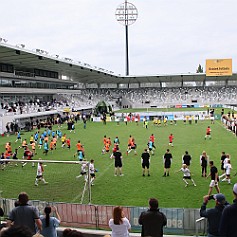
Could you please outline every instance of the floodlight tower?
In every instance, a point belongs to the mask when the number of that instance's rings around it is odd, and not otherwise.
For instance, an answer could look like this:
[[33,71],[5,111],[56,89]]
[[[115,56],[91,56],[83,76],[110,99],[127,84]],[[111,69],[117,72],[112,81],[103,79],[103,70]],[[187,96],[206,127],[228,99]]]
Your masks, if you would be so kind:
[[117,7],[115,15],[118,22],[123,25],[125,26],[125,30],[126,46],[126,74],[128,77],[129,73],[129,66],[128,47],[128,26],[134,24],[138,17],[138,12],[136,7],[132,4],[128,2],[125,0],[125,2],[121,4]]

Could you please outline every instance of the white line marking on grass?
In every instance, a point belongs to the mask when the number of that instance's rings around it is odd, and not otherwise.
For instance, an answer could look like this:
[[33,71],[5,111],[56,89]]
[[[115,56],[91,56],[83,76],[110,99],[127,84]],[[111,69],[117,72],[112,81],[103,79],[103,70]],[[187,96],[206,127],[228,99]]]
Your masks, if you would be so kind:
[[[111,162],[111,164],[107,166],[107,168],[102,171],[104,172],[99,173],[101,174],[97,176],[95,180],[97,180],[101,177],[104,176],[104,175],[113,164],[114,166],[114,162]],[[78,198],[81,198],[83,191],[82,189],[82,192],[72,199],[71,202],[75,202]]]

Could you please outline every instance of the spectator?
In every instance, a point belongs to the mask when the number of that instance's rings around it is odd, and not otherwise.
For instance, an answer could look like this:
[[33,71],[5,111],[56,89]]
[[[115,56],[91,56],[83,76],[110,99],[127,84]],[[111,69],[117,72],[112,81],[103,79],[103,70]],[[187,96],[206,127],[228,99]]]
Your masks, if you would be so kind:
[[[200,210],[200,216],[203,217],[207,218],[208,222],[208,237],[217,237],[221,236],[218,231],[218,230],[220,223],[222,213],[226,205],[228,205],[228,203],[227,203],[224,195],[220,193],[218,194],[209,196],[209,195],[204,196],[203,199],[203,203]],[[215,207],[210,209],[206,210],[206,206],[209,200],[213,200],[211,199],[215,200]]]
[[84,237],[83,233],[79,231],[70,229],[71,228],[66,228],[68,229],[64,229],[62,236],[63,237]]
[[[57,237],[57,232],[56,227],[58,227],[60,223],[61,219],[56,207],[52,206],[54,207],[46,206],[44,210],[45,215],[41,215],[40,218],[42,222],[42,230],[41,234],[45,237]],[[56,217],[50,217],[50,213],[53,212],[56,214]]]
[[35,234],[36,232],[35,224],[36,224],[39,231],[43,230],[42,229],[42,223],[40,219],[39,218],[39,213],[35,206],[31,206],[28,204],[29,198],[27,194],[28,193],[23,192],[21,193],[20,193],[18,197],[19,203],[20,205],[16,207],[10,212],[7,223],[9,227],[13,222],[14,227],[15,226],[26,226],[31,230],[32,234]]
[[32,233],[30,229],[26,226],[12,226],[8,228],[5,228],[0,234],[1,237],[32,237]]
[[237,220],[237,183],[236,183],[233,188],[233,193],[235,200],[234,198],[233,204],[225,208],[223,212],[220,224],[220,234],[226,237],[236,237],[237,235],[237,230],[236,226]]
[[142,225],[142,231],[141,236],[163,237],[163,226],[166,226],[167,222],[167,218],[166,217],[163,213],[159,211],[158,204],[158,200],[154,198],[151,198],[149,201],[149,206],[150,208],[146,211],[142,212],[139,218],[139,224]]
[[122,207],[118,207],[120,206],[116,207],[115,207],[113,211],[113,219],[110,219],[109,222],[109,226],[112,230],[112,237],[118,237],[122,236],[125,237],[129,237],[129,231],[131,227],[129,220],[125,217],[123,211]]

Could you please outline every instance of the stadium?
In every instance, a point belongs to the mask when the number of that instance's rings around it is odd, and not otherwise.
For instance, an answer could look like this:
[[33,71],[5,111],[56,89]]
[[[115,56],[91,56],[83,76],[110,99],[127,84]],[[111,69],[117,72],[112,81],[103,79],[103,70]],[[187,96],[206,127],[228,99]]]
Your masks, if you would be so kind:
[[[183,235],[206,234],[206,221],[200,218],[199,209],[202,203],[202,197],[207,193],[210,179],[201,178],[200,156],[203,151],[207,151],[210,159],[214,161],[219,171],[221,152],[226,151],[234,158],[236,142],[236,129],[237,73],[232,73],[232,68],[212,75],[205,73],[196,73],[144,76],[124,76],[102,68],[57,55],[50,55],[47,51],[39,49],[29,50],[23,44],[14,46],[1,39],[0,46],[0,115],[1,153],[4,153],[5,144],[11,142],[13,151],[17,150],[18,161],[1,164],[0,204],[7,214],[12,208],[19,192],[25,191],[29,194],[32,202],[41,212],[48,203],[56,205],[62,218],[62,226],[81,227],[108,230],[108,223],[114,206],[120,205],[124,207],[124,211],[131,223],[133,232],[139,232],[138,215],[146,208],[149,197],[157,197],[161,204],[161,210],[167,215],[168,223],[164,229],[166,234]],[[34,186],[36,168],[32,167],[32,159],[22,164],[23,153],[22,140],[29,141],[36,132],[40,134],[47,130],[55,131],[59,130],[70,139],[71,145],[66,147],[60,145],[62,140],[58,139],[57,148],[45,154],[38,144],[33,158],[36,162],[40,157],[45,167],[45,178],[49,184]],[[81,163],[75,154],[78,140],[83,144],[85,151],[84,162],[95,160],[96,173],[95,186],[86,185],[82,178],[76,178],[80,172]],[[123,177],[114,177],[114,162],[110,156],[112,149],[103,155],[103,136],[110,137],[112,142],[118,135],[123,156]],[[151,159],[150,177],[142,177],[141,156],[151,134],[155,135],[156,148]],[[192,156],[191,171],[197,187],[184,187],[181,174],[177,172],[182,166],[182,155],[187,149]],[[163,164],[162,157],[167,149],[170,149],[174,157],[169,177],[163,177]],[[127,155],[127,141],[130,135],[134,136],[137,144],[137,154],[131,152]],[[221,190],[231,203],[232,197],[232,186],[223,181],[220,185]],[[237,161],[232,159],[232,183],[236,183],[235,170]],[[205,136],[207,126],[211,126],[212,138],[206,141]],[[174,147],[169,146],[168,136],[174,134]],[[17,131],[21,132],[21,142],[17,137]],[[218,59],[211,62],[223,61],[227,64],[226,59]],[[72,120],[75,125],[75,131],[70,124]],[[144,125],[145,120],[148,121],[147,129]],[[163,122],[167,119],[167,125]]]

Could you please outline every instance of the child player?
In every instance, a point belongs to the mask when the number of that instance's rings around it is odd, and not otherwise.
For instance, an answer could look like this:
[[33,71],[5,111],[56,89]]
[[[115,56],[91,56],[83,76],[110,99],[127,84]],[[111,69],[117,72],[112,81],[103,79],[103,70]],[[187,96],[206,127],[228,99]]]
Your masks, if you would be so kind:
[[80,177],[84,176],[84,180],[86,183],[87,179],[87,174],[86,176],[87,172],[87,169],[86,171],[87,164],[85,163],[84,162],[81,166],[81,170],[80,175],[76,176],[76,178],[80,178]]
[[38,181],[43,181],[44,184],[48,184],[48,182],[46,182],[43,176],[44,169],[43,167],[43,163],[41,162],[39,162],[37,166],[37,175],[35,181],[35,186],[38,186]]
[[183,180],[185,183],[186,184],[185,187],[188,187],[189,183],[188,184],[187,180],[191,180],[193,185],[193,186],[197,186],[196,185],[194,181],[191,177],[191,173],[186,164],[183,164],[181,169],[176,172],[180,172],[179,171],[183,172]]
[[173,146],[171,147],[175,146],[173,144],[174,137],[172,133],[169,135],[169,146]]

